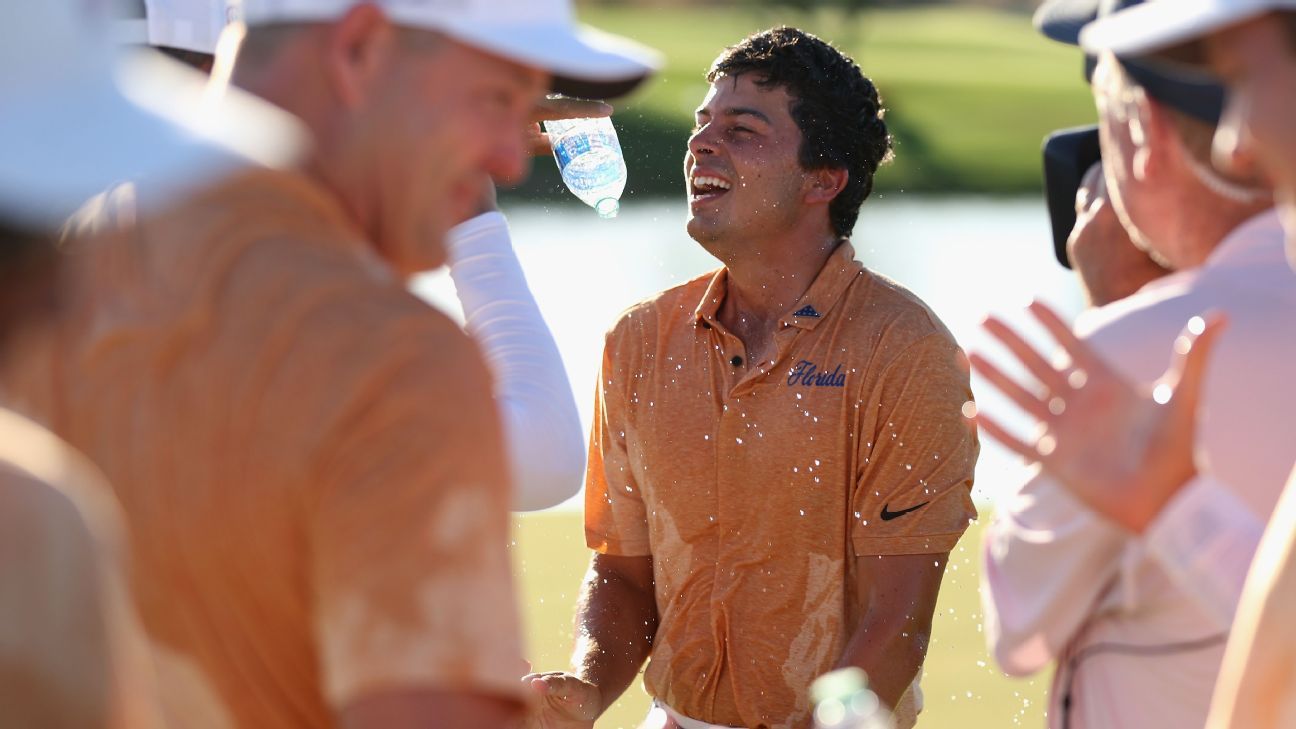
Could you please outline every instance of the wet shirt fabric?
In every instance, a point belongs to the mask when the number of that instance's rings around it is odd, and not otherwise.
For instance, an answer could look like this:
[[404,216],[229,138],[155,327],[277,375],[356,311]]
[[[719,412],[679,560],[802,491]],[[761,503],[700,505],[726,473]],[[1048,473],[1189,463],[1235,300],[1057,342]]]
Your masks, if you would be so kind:
[[278,729],[333,726],[338,708],[383,692],[431,689],[475,691],[516,698],[523,665],[508,555],[508,486],[500,430],[482,357],[457,325],[412,296],[340,214],[336,201],[303,177],[259,170],[228,181],[160,215],[131,224],[118,218],[136,206],[108,198],[77,229],[101,234],[74,248],[69,300],[48,364],[32,363],[17,385],[62,435],[104,469],[129,520],[137,602],[151,639],[207,676],[239,728]]
[[916,296],[855,262],[853,247],[844,241],[832,255],[808,291],[779,325],[772,359],[746,367],[744,346],[716,318],[728,281],[724,269],[672,289],[626,311],[607,337],[595,412],[586,495],[586,531],[589,547],[606,554],[653,557],[659,626],[645,680],[649,693],[685,716],[714,724],[750,727],[808,727],[810,682],[837,662],[861,616],[854,568],[857,556],[945,553],[953,547],[975,514],[970,493],[978,443],[960,409],[971,397],[963,356],[946,328]]
[[85,460],[40,426],[11,412],[0,409],[0,716],[5,727],[82,727],[86,729],[158,729],[161,725],[149,654],[127,592],[122,565],[124,559],[120,517],[104,482]]

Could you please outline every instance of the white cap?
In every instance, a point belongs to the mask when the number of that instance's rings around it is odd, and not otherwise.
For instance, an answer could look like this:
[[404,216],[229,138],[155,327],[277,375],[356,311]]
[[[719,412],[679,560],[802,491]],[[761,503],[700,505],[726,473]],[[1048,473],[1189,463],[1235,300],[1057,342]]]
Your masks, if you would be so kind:
[[1296,0],[1150,0],[1144,3],[1102,17],[1085,27],[1080,36],[1081,45],[1088,51],[1097,52],[1108,50],[1120,55],[1138,55],[1158,51],[1183,42],[1194,40],[1227,27],[1262,15],[1275,10],[1296,9]]
[[661,65],[657,54],[647,47],[576,23],[570,0],[243,0],[244,17],[249,26],[286,22],[329,21],[340,17],[353,7],[367,1],[379,7],[398,25],[438,31],[475,48],[550,72],[554,77],[553,89],[559,93],[586,98],[612,98],[629,92]]
[[232,90],[217,93],[207,88],[204,76],[153,53],[126,60],[110,42],[103,0],[40,0],[40,2],[0,2],[0,67],[14,72],[0,74],[0,215],[34,226],[55,226],[90,197],[119,182],[136,181],[158,190],[155,202],[215,181],[217,175],[240,169],[251,163],[285,164],[301,150],[304,138],[297,122],[269,105]]
[[224,0],[130,0],[119,4],[121,17],[113,23],[113,37],[118,43],[167,47],[214,55],[219,38],[225,26],[237,15],[238,5]]

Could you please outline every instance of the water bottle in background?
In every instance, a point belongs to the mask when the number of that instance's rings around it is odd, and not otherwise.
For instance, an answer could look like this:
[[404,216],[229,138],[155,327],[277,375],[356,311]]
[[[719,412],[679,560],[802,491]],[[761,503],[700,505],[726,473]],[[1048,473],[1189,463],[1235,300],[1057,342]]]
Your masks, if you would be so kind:
[[894,722],[890,712],[868,687],[866,673],[858,668],[844,668],[825,674],[816,680],[811,687],[812,698],[815,702],[814,719],[814,729],[894,729]]
[[609,118],[583,118],[544,122],[562,177],[568,188],[581,200],[595,209],[602,218],[614,218],[619,210],[619,199],[623,192],[627,181],[627,169],[615,129]]

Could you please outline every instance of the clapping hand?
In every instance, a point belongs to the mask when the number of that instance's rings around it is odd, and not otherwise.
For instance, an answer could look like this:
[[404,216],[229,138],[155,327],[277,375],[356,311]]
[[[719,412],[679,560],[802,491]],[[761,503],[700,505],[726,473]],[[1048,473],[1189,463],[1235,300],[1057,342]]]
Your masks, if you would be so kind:
[[969,356],[974,370],[1042,425],[1042,434],[1032,445],[1009,433],[995,417],[980,413],[973,416],[983,431],[1030,462],[1037,463],[1082,502],[1132,532],[1141,533],[1176,492],[1196,474],[1193,452],[1196,417],[1207,361],[1225,323],[1223,316],[1194,317],[1174,343],[1174,359],[1167,373],[1147,387],[1130,382],[1076,336],[1052,309],[1036,301],[1028,309],[1060,345],[1070,360],[1066,366],[1054,366],[1003,321],[990,316],[983,327],[1021,363],[1041,387],[1019,383],[979,354]]

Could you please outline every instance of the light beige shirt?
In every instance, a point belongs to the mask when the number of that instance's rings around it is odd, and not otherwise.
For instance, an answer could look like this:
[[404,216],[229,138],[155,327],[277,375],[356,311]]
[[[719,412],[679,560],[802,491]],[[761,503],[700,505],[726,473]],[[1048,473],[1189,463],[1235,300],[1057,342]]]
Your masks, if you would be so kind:
[[10,411],[0,409],[0,726],[51,729],[155,729],[160,726],[152,668],[136,615],[127,594],[122,567],[124,545],[117,511],[106,486],[88,463],[49,432]]

